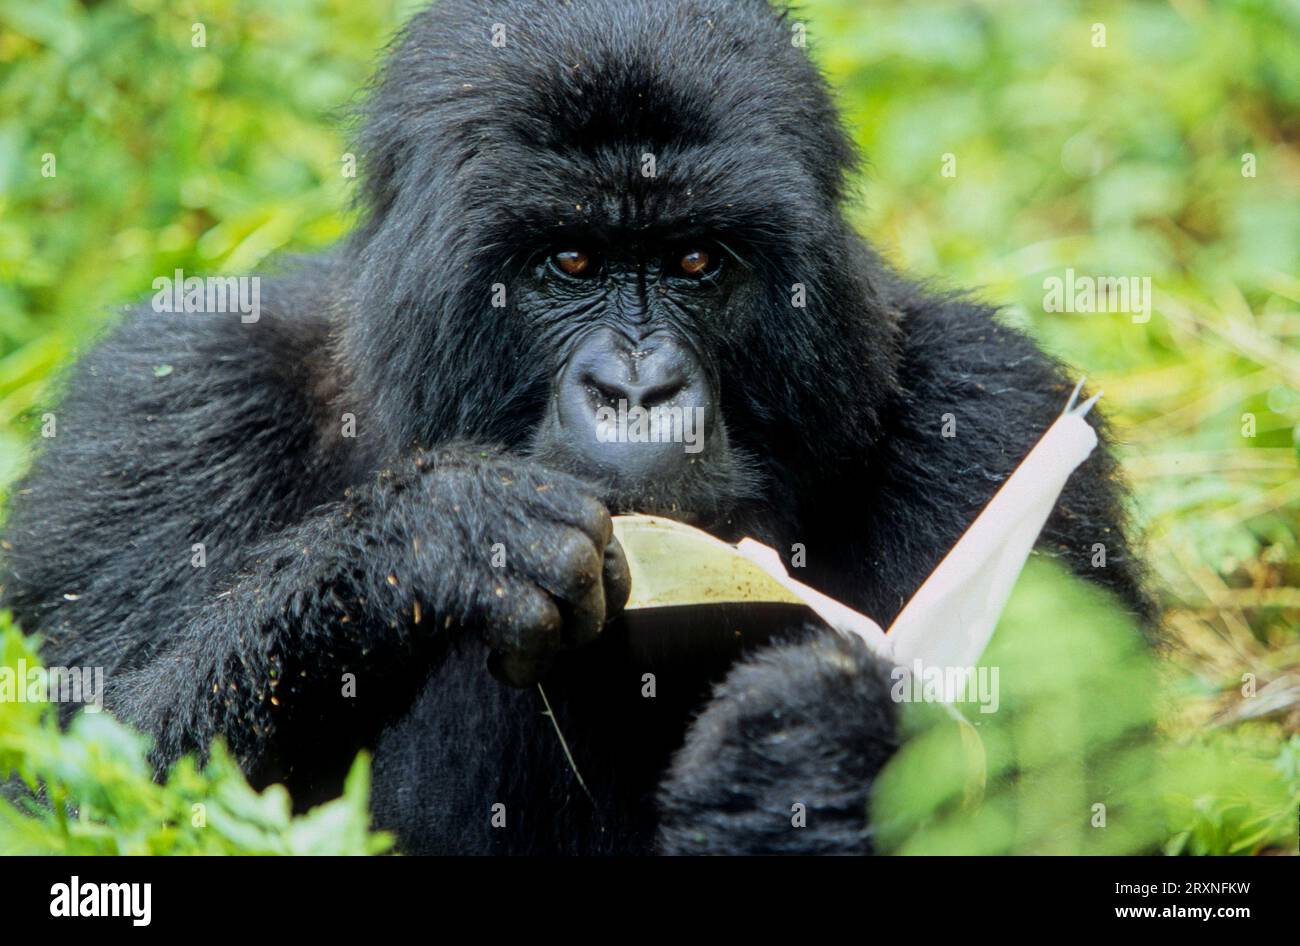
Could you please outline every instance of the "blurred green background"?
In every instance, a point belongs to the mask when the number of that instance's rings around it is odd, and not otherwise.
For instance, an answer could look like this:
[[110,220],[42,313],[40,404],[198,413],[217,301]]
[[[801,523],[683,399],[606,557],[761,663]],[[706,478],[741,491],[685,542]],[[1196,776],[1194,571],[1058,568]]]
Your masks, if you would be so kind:
[[[1009,711],[975,721],[986,736],[988,792],[985,804],[954,803],[971,773],[936,774],[954,754],[918,739],[885,779],[878,805],[890,850],[1052,851],[1149,849],[1201,853],[1296,852],[1295,812],[1300,801],[1300,439],[1300,2],[1289,0],[1180,0],[1173,2],[981,2],[810,0],[799,8],[813,56],[825,67],[869,163],[851,213],[897,264],[951,286],[973,286],[1105,392],[1160,592],[1170,644],[1154,669],[1131,646],[1131,629],[1096,597],[1042,563],[1026,572],[995,645]],[[0,0],[0,494],[23,467],[57,374],[122,303],[143,297],[160,273],[253,271],[278,251],[325,248],[349,228],[345,119],[390,35],[418,2],[328,0],[175,0]],[[1079,274],[1151,276],[1155,297],[1153,318],[1044,312],[1043,280],[1072,268]],[[1125,826],[1095,840],[1092,777],[1138,789]],[[1116,777],[1094,764],[1118,738],[1154,719],[1162,740]],[[72,849],[68,825],[27,826],[23,849]],[[0,708],[0,765],[6,746],[20,758],[26,725]],[[1103,692],[1114,716],[1101,721],[1095,708]],[[192,46],[194,23],[204,24],[206,47]],[[944,155],[956,158],[956,176],[943,175]]]

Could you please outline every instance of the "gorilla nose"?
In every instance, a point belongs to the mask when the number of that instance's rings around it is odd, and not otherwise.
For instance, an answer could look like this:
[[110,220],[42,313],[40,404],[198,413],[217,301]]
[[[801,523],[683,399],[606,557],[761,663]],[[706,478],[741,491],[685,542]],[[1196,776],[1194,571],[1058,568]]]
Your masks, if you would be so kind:
[[620,376],[627,373],[621,371],[614,365],[606,363],[598,364],[587,370],[579,380],[596,400],[617,407],[620,401],[625,401],[631,407],[650,408],[659,405],[670,404],[687,385],[686,375],[676,365],[660,360],[653,365],[647,364],[639,370],[640,379],[635,382]]
[[599,472],[639,480],[680,470],[703,449],[714,412],[712,391],[692,350],[664,335],[634,343],[611,331],[601,331],[584,340],[570,360],[557,392],[558,419],[569,450]]

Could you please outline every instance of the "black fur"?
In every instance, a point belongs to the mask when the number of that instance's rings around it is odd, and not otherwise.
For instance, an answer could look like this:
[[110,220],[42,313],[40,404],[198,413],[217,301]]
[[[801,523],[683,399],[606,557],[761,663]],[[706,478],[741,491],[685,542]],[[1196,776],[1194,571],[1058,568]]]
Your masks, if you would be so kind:
[[664,853],[849,854],[869,852],[871,843],[865,789],[897,747],[895,705],[891,700],[889,672],[860,643],[818,634],[803,644],[769,647],[738,666],[716,690],[713,698],[691,727],[685,746],[677,754],[660,793],[660,844]]
[[[882,670],[856,649],[814,631],[745,659],[710,696],[708,672],[660,672],[656,699],[641,697],[643,671],[612,632],[586,645],[623,593],[605,507],[671,510],[731,540],[750,534],[787,553],[796,541],[808,550],[804,579],[887,623],[1055,417],[1073,385],[1058,366],[980,303],[926,291],[888,270],[847,224],[839,208],[855,158],[821,79],[765,0],[443,0],[410,22],[370,99],[362,134],[364,220],[345,247],[264,283],[260,321],[135,310],[71,372],[53,439],[15,493],[5,532],[3,598],[54,664],[107,666],[110,709],[153,735],[160,767],[224,735],[255,782],[287,781],[301,805],[330,795],[359,747],[375,750],[375,814],[409,852],[866,851],[869,784],[896,741]],[[572,233],[718,235],[743,263],[723,302],[690,330],[719,396],[728,447],[678,481],[625,489],[589,481],[543,438],[552,379],[567,341],[530,281],[533,253]],[[1140,610],[1147,608],[1125,540],[1113,459],[1101,450],[1073,476],[1042,544]],[[554,665],[543,685],[591,797],[579,785],[535,690],[503,687],[484,664],[490,646],[496,674],[519,683]],[[1107,567],[1087,567],[1093,542],[1107,544]],[[495,282],[510,288],[506,310],[489,305]],[[808,827],[791,827],[792,804],[808,805]],[[504,572],[488,562],[498,541],[511,559]],[[654,152],[659,175],[642,178],[638,160]],[[791,284],[806,286],[807,308],[790,306]],[[341,436],[342,414],[356,415],[358,437]],[[940,437],[943,414],[956,415],[957,437]],[[192,544],[205,544],[207,567],[192,567]],[[344,673],[356,675],[356,698],[341,697]],[[507,26],[505,47],[489,44],[494,23]],[[505,828],[489,821],[496,802],[506,805]]]

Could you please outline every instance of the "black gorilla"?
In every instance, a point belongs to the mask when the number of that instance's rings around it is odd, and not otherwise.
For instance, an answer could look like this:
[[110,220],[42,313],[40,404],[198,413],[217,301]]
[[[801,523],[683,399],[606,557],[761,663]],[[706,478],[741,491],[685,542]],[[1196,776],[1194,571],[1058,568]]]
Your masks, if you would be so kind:
[[[26,630],[43,634],[49,663],[107,667],[109,709],[153,736],[159,766],[224,736],[255,783],[287,782],[300,805],[328,796],[360,747],[374,750],[374,814],[408,852],[867,851],[871,780],[897,744],[886,673],[861,649],[814,628],[790,628],[782,643],[749,653],[720,683],[686,667],[659,674],[657,697],[642,697],[644,670],[604,625],[626,598],[627,575],[608,512],[653,511],[689,520],[731,541],[749,534],[781,550],[807,549],[802,579],[887,623],[1062,408],[1072,386],[1055,363],[973,301],[926,291],[889,270],[848,226],[840,208],[855,160],[823,81],[795,42],[790,19],[763,0],[442,0],[409,23],[369,101],[361,137],[363,222],[343,248],[266,281],[260,319],[134,310],[71,374],[53,439],[16,492],[6,527],[4,596]],[[1141,611],[1145,600],[1123,539],[1113,460],[1101,450],[1073,477],[1041,543]],[[705,421],[700,446],[603,443],[593,416],[618,403],[682,409]],[[570,766],[533,682],[540,679],[573,758]],[[1087,568],[1095,542],[1107,545],[1107,568]],[[807,805],[807,827],[791,828],[792,804]]]

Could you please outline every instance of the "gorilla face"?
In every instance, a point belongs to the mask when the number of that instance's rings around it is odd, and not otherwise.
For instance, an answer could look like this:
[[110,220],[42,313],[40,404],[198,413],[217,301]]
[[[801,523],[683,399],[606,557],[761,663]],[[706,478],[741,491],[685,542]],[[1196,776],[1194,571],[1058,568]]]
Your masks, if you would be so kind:
[[697,343],[699,322],[724,306],[721,251],[714,247],[640,251],[623,244],[604,254],[594,248],[571,247],[553,252],[534,271],[535,286],[522,303],[525,313],[534,311],[558,357],[546,435],[538,444],[570,455],[611,479],[640,481],[679,475],[689,458],[720,447],[716,364],[708,364]]
[[663,512],[696,520],[721,510],[705,509],[707,496],[721,492],[735,499],[746,494],[746,465],[730,446],[721,407],[719,358],[708,340],[729,317],[747,278],[742,264],[717,241],[702,237],[661,241],[588,237],[550,247],[529,269],[520,293],[519,310],[537,329],[540,346],[550,355],[549,398],[530,449],[551,465],[581,474],[603,485],[606,502],[619,511]]
[[[896,334],[869,281],[873,262],[837,207],[853,156],[822,81],[765,1],[737,4],[723,19],[702,19],[695,0],[594,0],[584,5],[444,0],[413,20],[369,103],[363,139],[365,216],[351,243],[351,311],[344,320],[344,361],[353,367],[355,402],[387,441],[385,452],[455,439],[497,443],[593,481],[612,511],[660,512],[710,527],[746,506],[791,509],[806,477],[842,461],[873,437],[880,403],[893,382]],[[493,23],[506,25],[503,45],[489,44]],[[845,430],[862,440],[848,445],[828,432]]]

